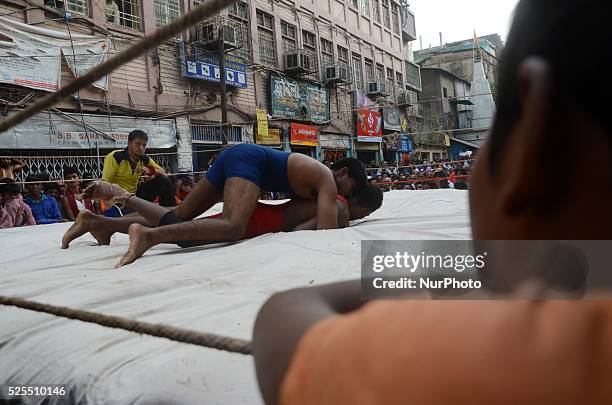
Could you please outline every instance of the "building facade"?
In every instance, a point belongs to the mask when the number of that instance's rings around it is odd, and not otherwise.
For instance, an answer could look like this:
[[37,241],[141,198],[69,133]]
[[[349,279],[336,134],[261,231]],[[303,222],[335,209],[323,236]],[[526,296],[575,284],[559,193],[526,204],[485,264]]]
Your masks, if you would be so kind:
[[[57,176],[65,164],[76,164],[84,171],[100,174],[102,157],[110,150],[123,147],[128,130],[138,127],[147,128],[152,136],[150,143],[152,155],[171,171],[205,170],[211,157],[221,149],[222,143],[218,45],[221,34],[224,43],[227,87],[228,143],[255,142],[331,160],[347,156],[361,156],[364,161],[381,160],[384,153],[400,148],[395,136],[408,126],[396,124],[415,121],[419,114],[415,103],[421,84],[419,67],[414,62],[411,42],[415,40],[414,17],[407,5],[388,0],[318,0],[274,1],[257,0],[246,2],[240,1],[209,20],[137,58],[111,73],[102,87],[90,86],[33,120],[38,127],[13,129],[11,134],[0,134],[0,148],[10,149],[25,159],[32,171],[45,170]],[[110,55],[121,51],[198,4],[196,0],[0,0],[0,34],[16,32],[22,38],[54,38],[48,41],[59,48],[60,86],[75,78],[85,53]],[[25,106],[46,92],[19,78],[25,73],[17,71],[10,80],[0,77],[0,110],[5,116]],[[358,134],[358,106],[376,112],[381,125],[387,110],[391,111],[380,131],[362,139]],[[32,55],[8,55],[0,53],[0,61],[21,62]],[[103,42],[98,54],[85,48],[92,38]],[[267,120],[268,133],[258,134],[258,118]],[[32,66],[33,72],[40,72],[40,66]],[[364,97],[370,100],[364,105],[359,103]],[[51,145],[42,141],[53,138]]]
[[423,119],[423,124],[418,134],[413,136],[413,141],[416,149],[419,153],[419,160],[432,160],[449,158],[450,140],[459,129],[472,128],[472,104],[470,100],[471,90],[471,83],[445,70],[437,68],[422,68],[422,91],[419,97],[419,102]]

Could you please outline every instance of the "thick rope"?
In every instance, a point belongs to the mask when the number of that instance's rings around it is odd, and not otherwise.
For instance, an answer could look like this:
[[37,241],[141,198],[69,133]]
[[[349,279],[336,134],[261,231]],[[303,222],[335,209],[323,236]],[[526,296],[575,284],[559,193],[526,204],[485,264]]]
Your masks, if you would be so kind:
[[235,353],[246,354],[252,354],[251,342],[241,339],[194,331],[162,324],[152,324],[119,317],[106,315],[65,307],[39,303],[15,297],[8,297],[0,296],[0,305],[17,307],[28,310],[50,314],[57,316],[124,330],[141,334],[164,338],[174,341]]
[[155,31],[152,35],[145,37],[124,51],[92,69],[69,84],[61,88],[55,93],[51,93],[25,109],[10,117],[0,121],[0,134],[17,125],[41,111],[53,105],[100,79],[117,68],[141,55],[147,51],[156,47],[163,42],[173,37],[233,4],[237,0],[209,0],[188,13]]

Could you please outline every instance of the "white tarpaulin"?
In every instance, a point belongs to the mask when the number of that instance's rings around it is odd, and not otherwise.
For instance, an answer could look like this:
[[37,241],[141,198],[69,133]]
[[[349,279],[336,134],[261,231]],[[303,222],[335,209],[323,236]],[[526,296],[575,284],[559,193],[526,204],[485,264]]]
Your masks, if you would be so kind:
[[[63,54],[72,72],[76,76],[82,75],[95,66],[105,61],[109,55],[110,47],[110,41],[106,38],[77,34],[71,36],[66,33],[28,25],[0,17],[0,82],[8,83],[40,90],[55,92],[60,87],[61,67],[61,55]],[[108,86],[107,76],[92,84],[101,89],[106,90]]]
[[[274,292],[296,287],[316,285],[360,277],[360,240],[470,239],[467,192],[458,190],[433,190],[429,191],[394,191],[386,194],[382,208],[355,226],[344,230],[316,231],[270,234],[229,246],[185,249],[170,245],[158,245],[133,264],[118,270],[112,268],[129,245],[126,235],[114,235],[111,246],[94,246],[93,237],[85,236],[73,242],[69,250],[60,250],[60,239],[69,224],[0,230],[0,294],[24,297],[31,300],[157,323],[232,336],[250,340],[254,321],[260,306]],[[261,404],[252,357],[213,350],[18,309],[0,306],[0,398],[9,385],[60,384],[66,385],[73,403],[86,404]]]
[[[61,114],[48,112],[37,114],[25,122],[14,127],[0,134],[0,149],[85,149],[98,147],[102,149],[127,147],[128,134],[133,130],[143,130],[149,137],[147,148],[163,149],[176,146],[176,132],[175,121],[171,119],[156,120],[149,118],[84,114],[82,118],[80,114],[68,113]],[[105,134],[109,139],[96,132],[93,128]],[[85,132],[82,120],[89,126]]]

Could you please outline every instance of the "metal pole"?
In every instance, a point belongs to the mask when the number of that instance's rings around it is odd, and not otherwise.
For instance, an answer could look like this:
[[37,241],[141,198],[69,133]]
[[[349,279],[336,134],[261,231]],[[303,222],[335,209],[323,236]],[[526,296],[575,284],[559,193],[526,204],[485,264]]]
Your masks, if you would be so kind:
[[225,55],[224,38],[223,25],[220,24],[218,30],[218,54],[220,74],[221,96],[221,110],[222,116],[221,121],[221,137],[222,145],[228,145],[228,128],[227,105],[227,91],[226,84],[225,61],[224,59]]

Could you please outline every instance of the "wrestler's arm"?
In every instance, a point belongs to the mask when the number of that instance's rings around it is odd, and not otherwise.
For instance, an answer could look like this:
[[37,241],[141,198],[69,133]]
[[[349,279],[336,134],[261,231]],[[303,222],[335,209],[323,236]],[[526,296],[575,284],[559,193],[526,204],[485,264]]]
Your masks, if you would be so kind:
[[[336,201],[338,212],[338,222],[339,228],[344,228],[349,226],[349,212],[346,204],[339,202],[341,201]],[[316,218],[312,218],[307,221],[295,227],[292,231],[315,230],[317,229],[316,224]]]
[[330,173],[325,173],[325,176],[320,179],[319,186],[317,190],[317,202],[316,225],[316,229],[320,230],[327,229],[338,229],[338,221],[336,205],[336,198],[338,191],[332,174]]
[[[277,404],[279,391],[283,379],[298,343],[307,330],[316,323],[328,317],[353,311],[361,306],[361,280],[345,282],[315,287],[298,289],[276,294],[266,301],[261,309],[255,323],[253,335],[253,349],[258,380],[260,388],[266,404]],[[277,333],[280,329],[284,333]]]

